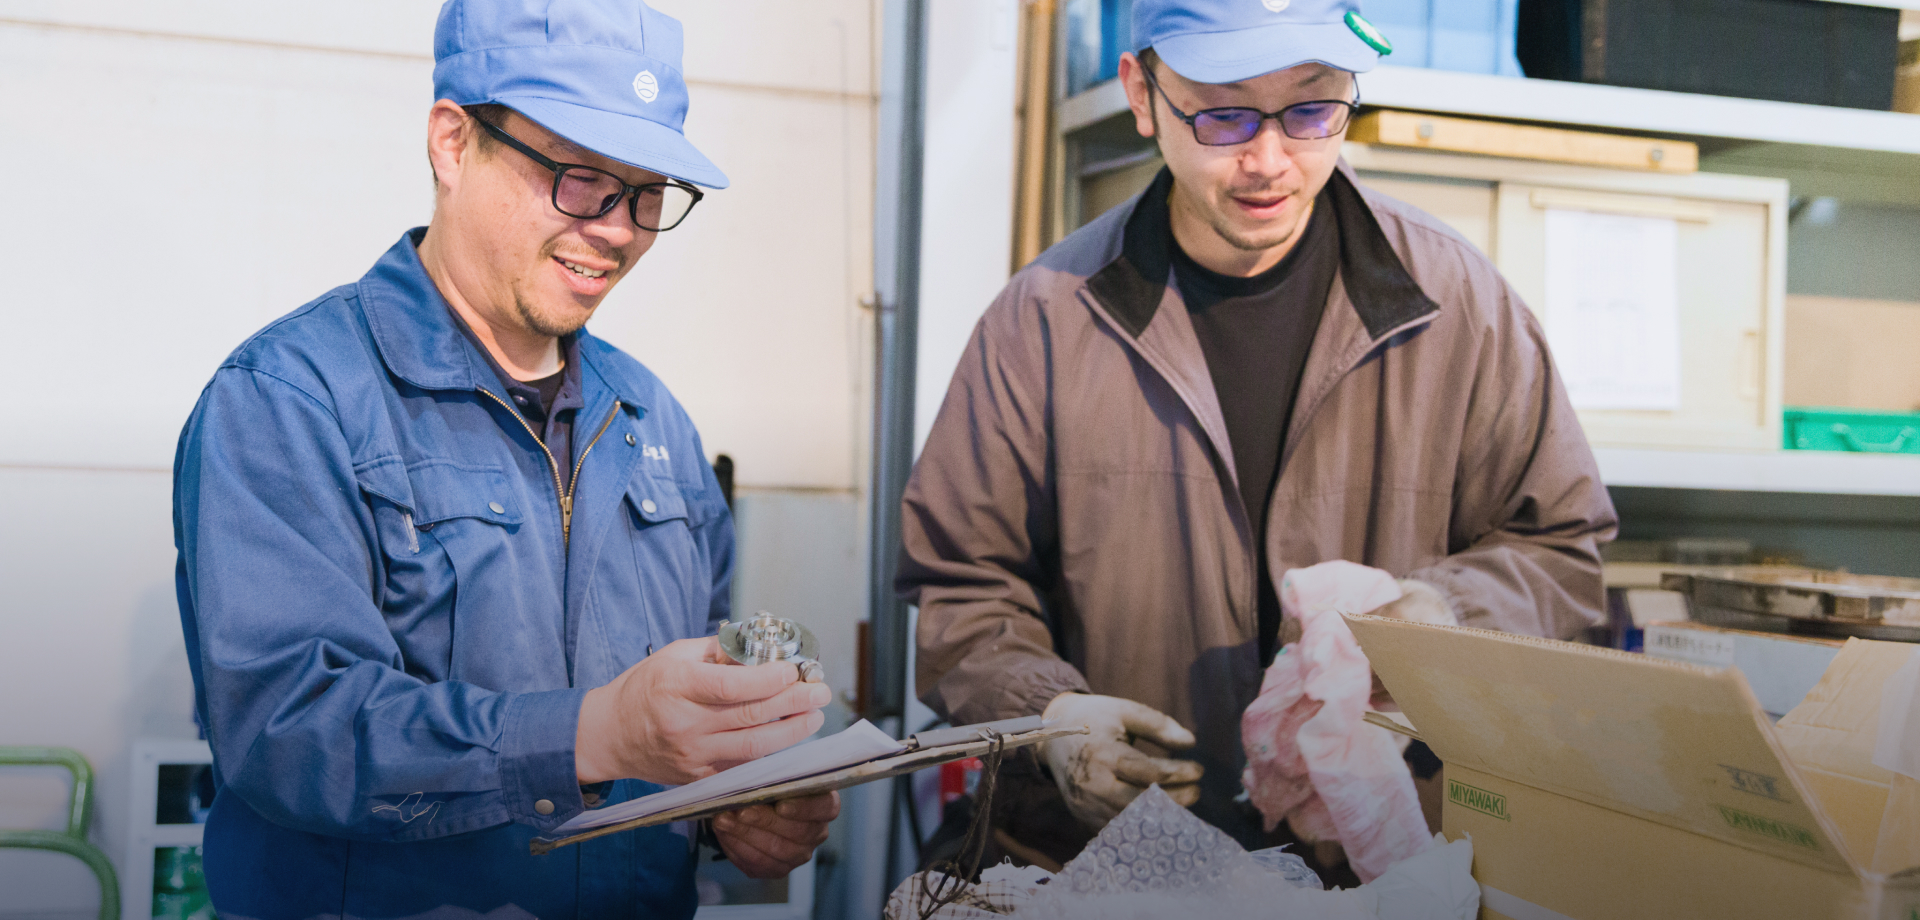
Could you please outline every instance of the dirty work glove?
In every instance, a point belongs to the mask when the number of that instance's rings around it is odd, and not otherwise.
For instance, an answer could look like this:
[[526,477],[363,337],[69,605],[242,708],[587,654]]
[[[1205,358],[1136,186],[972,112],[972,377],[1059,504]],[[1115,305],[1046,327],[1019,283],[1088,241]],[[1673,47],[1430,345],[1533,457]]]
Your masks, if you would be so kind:
[[1412,579],[1401,579],[1397,583],[1402,593],[1401,599],[1389,603],[1373,611],[1375,615],[1434,625],[1459,626],[1459,620],[1442,594],[1432,585]]
[[1089,734],[1061,736],[1042,743],[1041,754],[1074,817],[1098,831],[1148,787],[1156,783],[1183,807],[1198,800],[1202,765],[1191,761],[1152,757],[1134,748],[1130,742],[1138,736],[1169,750],[1184,750],[1196,744],[1195,736],[1172,718],[1138,702],[1115,697],[1069,692],[1057,696],[1046,708],[1042,717],[1065,726],[1088,725]]

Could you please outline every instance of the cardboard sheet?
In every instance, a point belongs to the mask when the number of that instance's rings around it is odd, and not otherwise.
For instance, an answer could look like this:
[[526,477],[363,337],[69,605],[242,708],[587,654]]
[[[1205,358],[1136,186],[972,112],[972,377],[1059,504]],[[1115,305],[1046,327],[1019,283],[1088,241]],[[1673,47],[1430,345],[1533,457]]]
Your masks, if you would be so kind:
[[1850,640],[1806,699],[1780,720],[1776,730],[1784,747],[1804,774],[1821,807],[1836,820],[1850,850],[1863,867],[1875,872],[1896,872],[1920,865],[1920,837],[1905,841],[1897,836],[1882,847],[1882,832],[1890,820],[1896,828],[1920,822],[1920,814],[1909,814],[1920,802],[1909,799],[1897,804],[1891,798],[1896,774],[1874,761],[1882,724],[1883,701],[1894,677],[1913,660],[1915,649],[1908,644]]
[[1878,730],[1873,761],[1878,766],[1911,779],[1920,779],[1920,647],[1906,656],[1906,661],[1887,681],[1883,687]]

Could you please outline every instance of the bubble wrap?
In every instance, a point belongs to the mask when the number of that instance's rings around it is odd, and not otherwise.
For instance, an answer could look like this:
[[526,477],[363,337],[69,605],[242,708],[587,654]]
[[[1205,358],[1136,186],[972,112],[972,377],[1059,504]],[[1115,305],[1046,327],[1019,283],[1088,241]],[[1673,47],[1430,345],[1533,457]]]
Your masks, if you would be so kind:
[[1470,875],[1471,844],[1464,840],[1444,845],[1439,841],[1419,855],[1395,865],[1376,884],[1327,892],[1299,857],[1272,849],[1249,854],[1234,841],[1177,805],[1157,787],[1149,787],[1049,883],[1032,889],[1032,896],[1015,909],[1013,920],[1284,920],[1473,920],[1478,912],[1478,887]]
[[1249,858],[1267,869],[1278,874],[1294,887],[1319,890],[1324,888],[1324,883],[1315,871],[1298,855],[1286,852],[1282,846],[1250,852]]
[[1217,881],[1235,867],[1250,863],[1245,850],[1226,834],[1193,816],[1156,785],[1144,792],[1101,831],[1058,875],[1053,885],[1077,894],[1106,894],[1180,890]]

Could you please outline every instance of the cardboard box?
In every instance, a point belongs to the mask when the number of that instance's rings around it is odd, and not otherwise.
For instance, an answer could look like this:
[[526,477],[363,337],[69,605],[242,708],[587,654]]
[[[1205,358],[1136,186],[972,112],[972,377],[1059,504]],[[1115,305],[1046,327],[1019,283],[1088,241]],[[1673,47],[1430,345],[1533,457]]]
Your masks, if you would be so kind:
[[1801,920],[1920,920],[1920,784],[1872,763],[1883,686],[1917,650],[1911,645],[1849,640],[1805,701],[1775,726],[1736,667],[1713,668],[1549,640],[1356,616],[1349,623],[1373,666],[1422,738],[1446,764],[1443,828],[1448,839],[1473,838],[1475,875],[1483,887],[1482,917],[1512,920],[1664,920],[1668,918],[1791,918]]

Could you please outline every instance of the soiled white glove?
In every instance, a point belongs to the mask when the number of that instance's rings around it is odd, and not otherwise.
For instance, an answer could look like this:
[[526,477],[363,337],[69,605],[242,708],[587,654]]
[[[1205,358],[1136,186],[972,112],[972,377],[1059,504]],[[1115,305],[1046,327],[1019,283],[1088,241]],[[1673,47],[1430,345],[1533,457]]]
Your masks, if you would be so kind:
[[1094,829],[1101,828],[1151,785],[1157,784],[1180,805],[1187,806],[1198,800],[1202,765],[1191,761],[1152,757],[1132,746],[1133,737],[1145,738],[1169,750],[1185,750],[1197,743],[1193,734],[1169,716],[1137,702],[1116,697],[1069,692],[1059,695],[1046,708],[1043,718],[1068,726],[1086,724],[1089,734],[1063,736],[1042,743],[1040,752],[1073,815]]
[[1376,615],[1435,625],[1459,626],[1457,617],[1442,594],[1433,586],[1417,580],[1402,579],[1397,582],[1403,597],[1372,612]]

